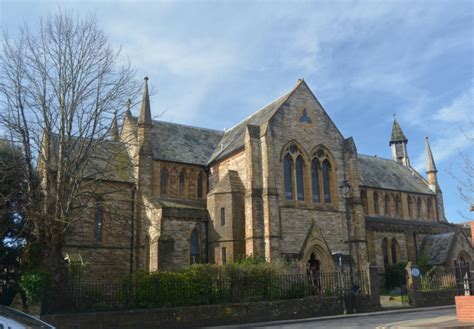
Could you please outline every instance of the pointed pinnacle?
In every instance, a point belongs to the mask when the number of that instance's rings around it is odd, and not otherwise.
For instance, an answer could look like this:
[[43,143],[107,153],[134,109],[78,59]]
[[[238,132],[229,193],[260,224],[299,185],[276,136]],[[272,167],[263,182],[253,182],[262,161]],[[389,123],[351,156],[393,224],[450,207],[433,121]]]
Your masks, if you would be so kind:
[[113,118],[111,127],[110,132],[111,140],[114,141],[119,141],[119,132],[117,122],[117,118],[116,113],[115,113]]
[[434,159],[429,142],[429,141],[428,137],[425,137],[426,153],[426,171],[427,173],[432,172],[437,172],[436,166],[434,160]]
[[400,142],[407,142],[408,140],[404,134],[396,118],[394,118],[391,136],[390,145],[393,143]]
[[151,125],[152,123],[150,102],[148,88],[148,77],[144,77],[144,88],[140,112],[138,122],[139,125]]

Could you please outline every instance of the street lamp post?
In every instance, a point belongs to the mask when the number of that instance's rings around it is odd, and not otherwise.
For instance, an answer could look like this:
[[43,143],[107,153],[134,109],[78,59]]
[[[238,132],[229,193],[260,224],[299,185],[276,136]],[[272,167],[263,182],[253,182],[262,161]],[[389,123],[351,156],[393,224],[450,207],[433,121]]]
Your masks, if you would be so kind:
[[345,179],[339,187],[341,191],[341,195],[345,202],[345,214],[347,229],[347,234],[349,254],[349,259],[350,289],[351,301],[353,312],[355,312],[353,294],[354,283],[353,276],[352,248],[351,233],[351,224],[349,211],[348,206],[350,196],[351,186],[347,180]]

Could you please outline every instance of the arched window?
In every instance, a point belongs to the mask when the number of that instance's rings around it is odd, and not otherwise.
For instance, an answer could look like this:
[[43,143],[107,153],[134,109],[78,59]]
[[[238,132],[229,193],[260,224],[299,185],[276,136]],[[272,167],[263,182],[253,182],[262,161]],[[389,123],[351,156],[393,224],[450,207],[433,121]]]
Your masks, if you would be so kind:
[[389,216],[390,214],[390,205],[389,194],[385,194],[384,201],[384,214],[385,216]]
[[379,201],[378,194],[379,193],[375,192],[373,193],[374,209],[375,214],[381,215],[380,214]]
[[417,218],[421,219],[422,217],[422,208],[421,199],[419,196],[417,199]]
[[168,193],[169,177],[169,173],[168,169],[164,168],[161,171],[161,193],[162,195],[166,195]]
[[397,238],[393,238],[391,242],[391,249],[392,263],[395,264],[399,262],[400,261],[399,250],[399,245],[396,239]]
[[412,219],[413,217],[413,201],[411,196],[408,196],[407,200],[408,202],[408,208],[409,218]]
[[387,238],[383,238],[382,241],[381,245],[383,258],[384,264],[386,267],[389,263],[388,250],[388,245]]
[[199,198],[203,198],[203,177],[201,173],[198,175],[197,182],[197,197]]
[[293,198],[292,188],[293,184],[293,179],[292,175],[293,167],[292,159],[290,154],[287,154],[284,158],[284,171],[285,191],[285,198],[288,200],[292,200]]
[[320,169],[319,167],[320,165],[318,160],[314,158],[311,164],[311,168],[312,188],[312,196],[313,202],[318,203],[322,202],[321,201],[320,191],[319,174]]
[[180,196],[184,196],[185,194],[185,186],[186,178],[184,170],[180,172],[179,179],[179,194]]
[[331,188],[330,175],[331,167],[329,162],[327,159],[323,161],[322,168],[323,183],[324,201],[326,203],[331,203]]
[[395,203],[396,213],[397,217],[402,217],[402,207],[401,200],[399,195],[396,195],[395,199]]
[[199,263],[199,239],[197,230],[198,229],[194,228],[191,234],[190,243],[190,264],[194,264]]
[[364,211],[365,214],[368,215],[368,211],[367,196],[365,190],[361,190],[360,194],[361,196],[361,200]]
[[98,198],[95,201],[95,218],[94,235],[96,242],[101,242],[102,240],[103,219],[103,203],[102,199]]
[[304,164],[302,156],[301,155],[297,157],[296,162],[296,180],[297,200],[304,200],[304,176],[303,178],[304,170]]
[[428,218],[430,219],[434,219],[434,215],[432,202],[432,198],[430,196],[427,201],[427,206]]

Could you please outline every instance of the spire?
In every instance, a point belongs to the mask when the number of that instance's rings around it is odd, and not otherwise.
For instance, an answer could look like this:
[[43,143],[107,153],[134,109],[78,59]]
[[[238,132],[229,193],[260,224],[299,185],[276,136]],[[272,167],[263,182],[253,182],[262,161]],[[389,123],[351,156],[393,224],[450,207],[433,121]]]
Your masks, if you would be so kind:
[[394,118],[392,130],[391,137],[389,144],[391,148],[392,152],[392,159],[405,166],[410,168],[410,162],[408,157],[407,146],[408,140],[404,134],[394,114]]
[[432,172],[437,173],[437,171],[433,156],[430,146],[428,137],[425,137],[426,153],[426,173],[430,173]]
[[408,141],[401,128],[394,114],[394,120],[392,130],[391,139],[389,145],[390,145],[394,144],[392,143],[403,142],[407,143]]
[[131,110],[130,110],[132,103],[131,99],[129,98],[126,103],[127,110],[126,110],[125,114],[125,118],[129,119],[129,121],[132,117]]
[[148,77],[144,77],[144,88],[141,106],[141,108],[138,121],[138,125],[141,126],[151,126],[152,122],[151,115],[151,111],[149,95],[148,88]]
[[115,112],[112,122],[112,124],[110,130],[110,134],[111,140],[116,142],[119,141],[119,132],[117,122],[117,117]]

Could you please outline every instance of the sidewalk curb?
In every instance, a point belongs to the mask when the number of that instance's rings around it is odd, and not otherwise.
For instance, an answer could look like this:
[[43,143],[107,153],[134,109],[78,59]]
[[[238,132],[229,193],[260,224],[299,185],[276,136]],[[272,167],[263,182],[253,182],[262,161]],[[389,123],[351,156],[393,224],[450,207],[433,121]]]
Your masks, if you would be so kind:
[[[223,328],[242,328],[250,325],[253,327],[269,326],[283,324],[293,324],[318,321],[331,320],[354,318],[368,316],[375,316],[389,314],[411,313],[415,312],[424,311],[431,311],[435,310],[454,309],[456,305],[448,305],[446,306],[425,307],[419,308],[403,308],[392,310],[379,311],[373,312],[361,313],[349,314],[345,315],[343,314],[339,315],[327,316],[316,317],[300,319],[295,319],[272,321],[252,323],[247,324],[245,323],[233,325],[218,326],[216,327]],[[201,327],[204,328],[212,328],[210,327]]]

